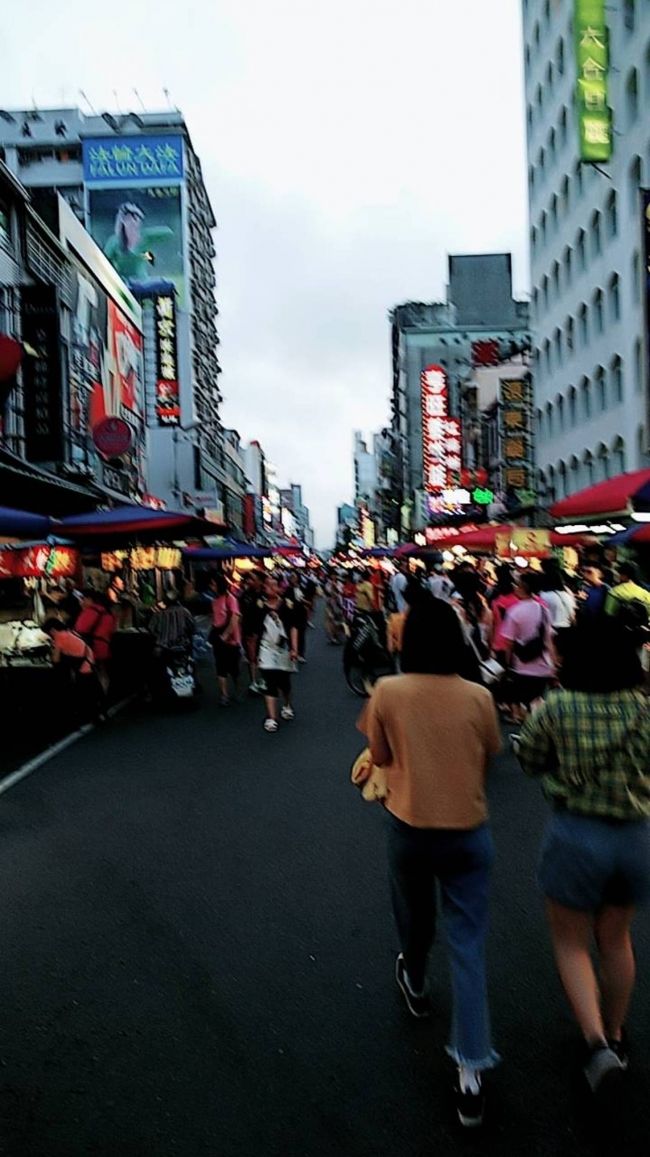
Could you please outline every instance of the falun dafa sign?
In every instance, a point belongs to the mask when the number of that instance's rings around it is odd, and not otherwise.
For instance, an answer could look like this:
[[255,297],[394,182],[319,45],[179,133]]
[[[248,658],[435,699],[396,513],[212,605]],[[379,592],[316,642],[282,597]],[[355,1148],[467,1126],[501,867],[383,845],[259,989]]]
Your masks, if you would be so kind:
[[605,0],[575,0],[575,41],[577,77],[576,96],[578,118],[580,159],[587,163],[602,163],[610,160],[613,149],[613,123],[608,97],[609,46]]

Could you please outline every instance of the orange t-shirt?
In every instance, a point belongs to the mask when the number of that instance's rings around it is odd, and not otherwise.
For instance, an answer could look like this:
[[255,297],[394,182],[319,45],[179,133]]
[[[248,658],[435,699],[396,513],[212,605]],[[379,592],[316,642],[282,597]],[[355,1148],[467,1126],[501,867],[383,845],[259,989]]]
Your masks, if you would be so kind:
[[78,669],[80,674],[91,674],[93,666],[93,653],[91,649],[80,636],[71,631],[59,631],[54,644],[54,654],[55,660],[59,655],[76,660],[83,660],[80,664]]
[[418,828],[473,829],[486,821],[488,814],[484,783],[489,759],[500,750],[501,740],[495,706],[489,690],[455,675],[404,674],[380,679],[356,726],[367,736],[373,762],[385,769],[389,791],[386,808],[406,823]]

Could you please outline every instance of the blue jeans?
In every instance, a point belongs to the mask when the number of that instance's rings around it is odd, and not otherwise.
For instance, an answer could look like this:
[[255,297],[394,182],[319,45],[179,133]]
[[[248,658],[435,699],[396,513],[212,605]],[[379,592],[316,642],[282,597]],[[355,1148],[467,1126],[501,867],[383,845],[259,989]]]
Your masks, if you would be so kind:
[[441,907],[451,959],[453,1002],[452,1026],[448,1054],[458,1063],[478,1069],[490,1069],[501,1059],[492,1047],[485,964],[485,948],[488,925],[488,886],[494,851],[490,830],[487,823],[473,830],[417,829],[388,813],[388,856],[394,915],[408,975],[414,989],[419,992],[424,988],[427,959],[435,935],[436,915],[436,880],[440,885]]

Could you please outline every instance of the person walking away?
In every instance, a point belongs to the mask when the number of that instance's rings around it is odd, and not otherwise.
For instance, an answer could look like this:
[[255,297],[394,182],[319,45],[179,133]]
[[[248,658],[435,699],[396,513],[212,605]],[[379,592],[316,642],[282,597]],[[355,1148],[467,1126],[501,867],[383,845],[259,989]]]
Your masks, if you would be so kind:
[[300,575],[293,571],[289,577],[289,584],[283,596],[289,605],[293,608],[298,634],[298,662],[302,664],[306,663],[306,636],[308,624],[308,611],[301,583]]
[[387,623],[387,650],[393,661],[395,672],[400,673],[402,669],[401,664],[401,656],[403,644],[403,640],[404,628],[407,616],[406,613],[393,612],[389,615]]
[[308,628],[314,629],[313,618],[314,607],[319,588],[315,578],[311,574],[306,577],[303,588],[303,594]]
[[80,612],[76,620],[75,631],[90,645],[95,661],[95,671],[104,695],[107,696],[110,682],[110,663],[113,637],[116,627],[115,618],[111,610],[112,605],[105,594],[86,587],[83,593]]
[[215,663],[219,693],[219,702],[222,707],[228,707],[231,701],[229,694],[229,680],[231,680],[236,694],[241,652],[241,617],[240,606],[225,575],[217,574],[213,581],[214,597],[212,603],[212,625],[210,636]]
[[243,645],[249,668],[250,683],[249,690],[253,693],[261,693],[263,689],[259,677],[257,661],[257,656],[259,645],[259,612],[261,608],[264,594],[264,574],[258,571],[253,571],[246,578],[240,595],[239,602],[241,621],[240,625]]
[[454,585],[450,577],[444,572],[442,556],[439,555],[434,558],[428,578],[427,585],[430,592],[434,597],[442,600],[448,602],[452,599],[455,589]]
[[355,609],[358,614],[373,614],[375,611],[375,594],[374,589],[369,579],[367,571],[360,571],[355,588]]
[[390,581],[390,590],[395,610],[400,613],[406,613],[408,609],[408,605],[405,598],[405,594],[407,585],[408,567],[406,563],[400,561],[396,565],[396,570]]
[[85,723],[91,718],[104,719],[103,706],[103,698],[96,674],[94,657],[91,647],[83,638],[60,620],[52,617],[43,622],[42,629],[52,640],[52,662],[66,681],[68,690],[72,692],[72,713],[76,720],[77,725]]
[[265,596],[260,614],[258,667],[264,681],[267,716],[264,723],[265,730],[271,734],[278,731],[278,703],[280,694],[284,700],[280,713],[281,718],[286,721],[294,720],[295,715],[292,703],[292,676],[298,656],[298,628],[294,600],[280,596],[278,581],[274,576],[268,575],[265,585]]
[[[508,666],[507,645],[503,637],[503,629],[508,611],[519,603],[515,588],[514,576],[508,564],[503,563],[499,568],[489,603],[492,619],[490,644],[491,654],[506,670]],[[506,714],[512,710],[512,679],[508,675],[493,686],[492,691],[499,710]]]
[[[526,720],[518,739],[517,754],[525,773],[541,777],[544,794],[552,809],[542,844],[538,880],[546,899],[547,914],[557,969],[585,1043],[584,1073],[589,1089],[595,1093],[628,1065],[625,1024],[635,979],[635,959],[630,930],[636,907],[650,900],[650,702],[639,689],[642,673],[632,639],[617,620],[586,618],[562,639],[561,689],[550,692],[544,704]],[[591,956],[594,940],[600,967],[597,980]]]
[[328,642],[333,645],[341,645],[344,638],[345,613],[341,591],[341,584],[334,575],[326,584],[325,591],[325,628]]
[[640,582],[639,568],[632,562],[621,562],[618,568],[619,582],[611,588],[606,600],[605,608],[606,614],[618,617],[637,639],[637,646],[642,646],[647,639],[647,630],[650,617],[650,592]]
[[568,588],[561,570],[556,560],[552,558],[542,560],[542,576],[539,597],[549,611],[551,628],[556,640],[574,624],[576,612],[576,599],[573,593]]
[[388,852],[393,907],[401,950],[396,961],[396,982],[413,1017],[426,1017],[432,1011],[427,981],[427,962],[435,931],[435,881],[439,881],[443,914],[451,958],[453,1009],[451,1036],[447,1051],[457,1065],[456,1098],[458,1116],[463,1126],[479,1126],[484,1110],[483,1072],[495,1066],[500,1058],[493,1049],[488,1006],[485,959],[490,871],[494,855],[485,794],[485,782],[489,759],[501,749],[496,711],[489,691],[458,676],[464,662],[465,643],[459,620],[452,607],[427,594],[409,610],[404,629],[401,675],[379,679],[357,725],[367,739],[373,763],[384,769],[388,788],[386,801]]
[[605,607],[610,588],[604,581],[602,566],[594,563],[590,563],[583,566],[581,570],[582,585],[578,593],[577,614],[580,618],[600,616],[605,612]]
[[555,663],[552,645],[552,634],[548,610],[537,596],[538,585],[534,571],[524,571],[518,575],[515,588],[519,603],[509,608],[501,630],[501,637],[507,664],[514,675],[512,690],[512,714],[515,722],[522,722],[533,703],[543,697],[549,682],[555,675]]

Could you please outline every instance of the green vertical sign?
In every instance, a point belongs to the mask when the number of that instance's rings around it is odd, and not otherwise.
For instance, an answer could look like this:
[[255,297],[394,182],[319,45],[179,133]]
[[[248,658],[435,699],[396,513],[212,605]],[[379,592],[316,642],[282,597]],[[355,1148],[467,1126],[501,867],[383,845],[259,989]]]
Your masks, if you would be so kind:
[[613,131],[612,116],[608,100],[609,47],[605,0],[575,0],[575,34],[577,81],[576,96],[578,117],[580,158],[583,162],[596,163],[609,162],[613,149]]

